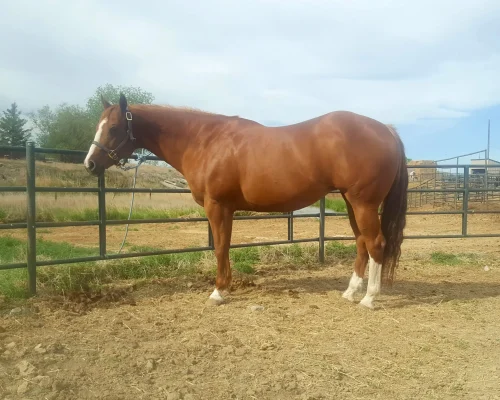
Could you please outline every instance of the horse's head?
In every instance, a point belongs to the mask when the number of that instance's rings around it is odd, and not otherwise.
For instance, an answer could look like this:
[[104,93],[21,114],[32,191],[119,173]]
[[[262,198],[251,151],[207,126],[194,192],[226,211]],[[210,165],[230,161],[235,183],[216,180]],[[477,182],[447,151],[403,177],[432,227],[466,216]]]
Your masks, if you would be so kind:
[[97,176],[113,165],[118,165],[121,159],[129,157],[135,149],[135,139],[132,132],[132,115],[128,109],[126,97],[121,93],[120,98],[119,105],[112,105],[101,96],[104,109],[97,125],[95,138],[84,161],[84,165],[88,172]]

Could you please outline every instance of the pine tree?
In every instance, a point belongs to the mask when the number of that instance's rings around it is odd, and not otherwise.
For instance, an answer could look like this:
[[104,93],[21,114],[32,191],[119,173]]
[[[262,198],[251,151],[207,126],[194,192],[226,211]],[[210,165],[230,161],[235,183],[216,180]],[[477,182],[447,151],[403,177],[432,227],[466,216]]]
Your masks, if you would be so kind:
[[17,108],[17,104],[14,102],[9,109],[3,112],[4,116],[0,118],[0,144],[10,146],[25,146],[27,141],[30,140],[32,128],[26,129],[25,126],[28,120],[21,118],[21,113]]

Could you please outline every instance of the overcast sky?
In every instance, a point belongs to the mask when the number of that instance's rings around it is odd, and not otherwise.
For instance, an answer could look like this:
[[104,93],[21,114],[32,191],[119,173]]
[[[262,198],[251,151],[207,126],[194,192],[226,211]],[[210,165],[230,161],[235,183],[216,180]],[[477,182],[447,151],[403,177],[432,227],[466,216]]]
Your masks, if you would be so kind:
[[0,108],[5,109],[15,100],[24,112],[46,105],[55,106],[63,102],[84,104],[98,86],[106,83],[139,86],[154,93],[156,103],[191,106],[225,114],[235,114],[267,124],[290,124],[339,109],[354,111],[396,125],[402,134],[410,157],[436,159],[485,148],[487,119],[492,121],[492,157],[500,158],[500,0],[393,1],[353,0],[290,0],[92,1],[16,1],[3,2],[0,32]]

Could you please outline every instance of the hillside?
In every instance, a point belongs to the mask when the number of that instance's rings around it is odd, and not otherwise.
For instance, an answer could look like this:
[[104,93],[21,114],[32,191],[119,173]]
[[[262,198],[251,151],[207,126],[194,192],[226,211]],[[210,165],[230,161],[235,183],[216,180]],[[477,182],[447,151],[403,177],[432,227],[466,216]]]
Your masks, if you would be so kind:
[[[96,187],[97,183],[97,178],[90,175],[85,169],[82,164],[74,164],[58,162],[46,163],[48,162],[36,161],[36,186],[43,186],[70,187]],[[144,164],[139,169],[136,186],[140,188],[165,188],[161,181],[182,178],[181,174],[173,168],[167,167],[161,167]],[[0,160],[0,186],[25,186],[26,182],[26,160]],[[113,167],[106,172],[106,183],[107,187],[131,187],[132,185],[134,170],[126,171]]]

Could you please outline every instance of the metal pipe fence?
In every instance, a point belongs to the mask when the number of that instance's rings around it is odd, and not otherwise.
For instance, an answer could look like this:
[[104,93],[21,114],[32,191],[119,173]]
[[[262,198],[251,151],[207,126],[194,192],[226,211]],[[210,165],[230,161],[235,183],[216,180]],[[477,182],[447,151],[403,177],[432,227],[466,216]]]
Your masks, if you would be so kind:
[[[61,187],[38,187],[35,182],[36,154],[51,154],[85,156],[87,152],[71,150],[37,148],[30,141],[25,147],[0,146],[0,151],[25,153],[26,159],[27,177],[26,186],[8,186],[0,187],[0,194],[8,192],[25,192],[27,201],[27,222],[0,223],[0,230],[27,228],[27,254],[25,262],[4,264],[0,264],[0,270],[27,268],[28,276],[28,288],[31,295],[36,294],[36,267],[44,266],[138,257],[213,250],[214,246],[212,233],[208,219],[204,217],[184,218],[132,219],[108,220],[106,210],[106,193],[191,193],[189,189],[106,188],[104,174],[97,178],[97,188]],[[207,246],[113,254],[107,253],[106,226],[113,225],[162,223],[183,223],[186,222],[207,222]],[[326,210],[326,196],[320,199],[319,212],[297,214],[292,212],[279,215],[233,216],[235,220],[288,219],[287,238],[282,240],[250,243],[231,244],[231,248],[236,248],[316,242],[318,243],[318,258],[321,263],[325,258],[325,245],[326,241],[355,240],[354,236],[325,236],[325,227],[326,217],[349,216],[344,212],[334,212]],[[36,250],[37,228],[72,227],[82,226],[98,226],[99,234],[99,255],[64,259],[38,260]],[[98,220],[62,222],[44,222],[36,221],[36,193],[96,193],[98,198]],[[488,237],[500,237],[500,233],[482,234],[468,234],[468,215],[500,213],[493,210],[477,211],[469,210],[468,203],[470,193],[487,192],[500,192],[499,188],[470,188],[469,171],[470,165],[456,165],[439,165],[437,168],[454,168],[463,170],[463,187],[452,189],[421,189],[408,189],[408,193],[458,193],[462,195],[462,209],[453,211],[409,211],[406,215],[462,215],[461,234],[425,235],[406,235],[404,239],[426,239]],[[294,220],[300,218],[317,218],[319,222],[318,237],[294,239]],[[435,165],[412,165],[411,168],[436,168]],[[160,160],[156,157],[148,156],[147,160]],[[129,159],[138,159],[133,154]],[[487,168],[499,168],[491,165]]]

